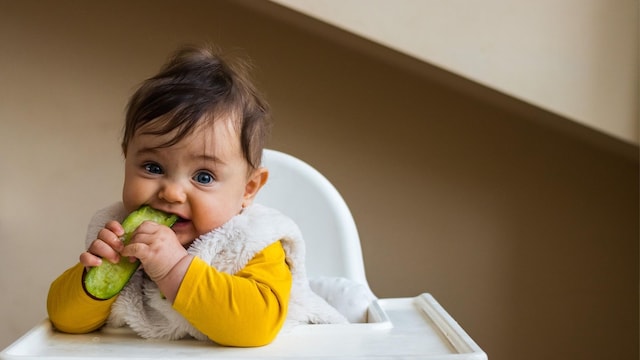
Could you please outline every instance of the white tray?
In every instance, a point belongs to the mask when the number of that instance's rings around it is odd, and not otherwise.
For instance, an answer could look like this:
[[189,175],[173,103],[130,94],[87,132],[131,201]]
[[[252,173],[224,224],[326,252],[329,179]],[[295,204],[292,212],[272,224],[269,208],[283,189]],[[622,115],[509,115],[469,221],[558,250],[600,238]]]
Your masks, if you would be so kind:
[[264,347],[252,348],[236,348],[219,346],[213,343],[194,340],[162,341],[141,339],[129,330],[121,329],[106,329],[88,334],[72,335],[55,331],[48,320],[42,322],[0,353],[0,359],[67,359],[71,358],[128,359],[155,359],[206,358],[226,359],[251,358],[263,359],[276,358],[287,358],[362,359],[369,358],[384,359],[399,358],[441,360],[486,360],[487,356],[454,320],[446,312],[431,295],[426,293],[414,298],[381,299],[373,303],[369,310],[369,323],[341,325],[300,325],[282,330],[274,342]]

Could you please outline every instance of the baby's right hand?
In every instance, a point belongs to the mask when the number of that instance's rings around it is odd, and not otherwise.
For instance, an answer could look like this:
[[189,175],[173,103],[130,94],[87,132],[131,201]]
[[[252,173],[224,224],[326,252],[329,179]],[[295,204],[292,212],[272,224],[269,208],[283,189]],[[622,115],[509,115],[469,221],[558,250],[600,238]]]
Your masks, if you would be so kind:
[[93,241],[87,251],[83,252],[80,256],[80,262],[86,267],[90,267],[99,266],[102,262],[102,258],[113,263],[117,263],[120,259],[120,253],[124,247],[120,237],[124,235],[124,230],[121,224],[116,221],[111,221],[104,225],[106,226],[98,233],[97,239]]

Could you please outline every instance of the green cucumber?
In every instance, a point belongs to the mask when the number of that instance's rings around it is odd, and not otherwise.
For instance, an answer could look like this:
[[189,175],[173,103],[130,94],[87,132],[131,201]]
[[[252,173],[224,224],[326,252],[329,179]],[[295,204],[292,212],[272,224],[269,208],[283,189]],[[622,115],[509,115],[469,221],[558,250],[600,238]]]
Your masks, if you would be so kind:
[[[124,287],[140,265],[140,261],[130,262],[128,257],[121,257],[119,262],[115,264],[105,260],[98,266],[90,268],[84,276],[84,287],[87,292],[95,298],[103,300],[109,299],[118,294]],[[154,209],[147,205],[145,205],[128,215],[122,223],[125,233],[122,238],[123,243],[127,246],[134,231],[145,221],[152,221],[170,227],[177,221],[178,216],[173,214],[168,214],[160,210]]]

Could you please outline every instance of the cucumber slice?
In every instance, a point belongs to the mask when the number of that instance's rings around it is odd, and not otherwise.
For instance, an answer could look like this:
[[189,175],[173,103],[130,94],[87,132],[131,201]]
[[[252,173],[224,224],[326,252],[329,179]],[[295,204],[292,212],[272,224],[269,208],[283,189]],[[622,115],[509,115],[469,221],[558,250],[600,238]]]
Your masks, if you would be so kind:
[[[88,270],[84,277],[84,286],[86,291],[92,296],[98,299],[105,300],[111,298],[119,293],[124,287],[140,265],[140,261],[130,262],[128,257],[121,257],[119,263],[114,264],[104,259],[102,264]],[[171,227],[178,219],[177,215],[169,214],[153,208],[147,205],[145,205],[128,215],[122,223],[125,233],[122,239],[125,245],[129,243],[132,234],[142,222],[149,220],[166,226]]]

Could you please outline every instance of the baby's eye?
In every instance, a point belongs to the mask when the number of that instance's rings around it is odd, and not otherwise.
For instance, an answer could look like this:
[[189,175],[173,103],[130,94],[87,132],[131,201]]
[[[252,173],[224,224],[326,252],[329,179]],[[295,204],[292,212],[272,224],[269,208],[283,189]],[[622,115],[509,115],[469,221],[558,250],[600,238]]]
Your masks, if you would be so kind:
[[215,179],[213,175],[209,172],[205,171],[200,171],[194,175],[193,179],[197,182],[201,184],[211,184]]
[[143,167],[144,167],[145,171],[146,171],[152,174],[162,174],[163,172],[162,168],[158,164],[154,163],[145,163]]

